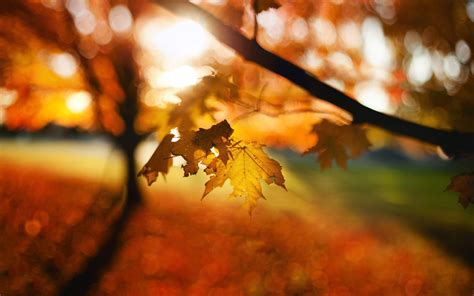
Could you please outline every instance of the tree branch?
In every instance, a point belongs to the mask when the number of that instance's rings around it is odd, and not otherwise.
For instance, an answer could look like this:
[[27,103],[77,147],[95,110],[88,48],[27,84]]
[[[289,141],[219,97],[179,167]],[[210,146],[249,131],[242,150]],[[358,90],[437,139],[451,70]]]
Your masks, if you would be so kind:
[[329,102],[351,113],[356,124],[367,123],[397,134],[417,139],[427,143],[440,146],[449,155],[455,156],[474,152],[474,134],[437,129],[418,124],[373,110],[361,104],[354,99],[321,81],[313,75],[288,61],[264,49],[254,40],[249,40],[240,33],[200,7],[185,0],[154,0],[157,4],[177,15],[192,19],[200,23],[221,42],[238,52],[242,57],[286,78],[290,81],[306,90],[313,96]]

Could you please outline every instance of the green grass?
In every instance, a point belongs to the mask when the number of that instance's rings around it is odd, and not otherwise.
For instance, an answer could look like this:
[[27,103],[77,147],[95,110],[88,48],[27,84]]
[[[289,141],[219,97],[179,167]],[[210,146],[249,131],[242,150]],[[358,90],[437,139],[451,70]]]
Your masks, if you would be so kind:
[[288,164],[290,171],[302,179],[307,186],[306,191],[315,192],[319,194],[308,194],[309,197],[332,199],[334,203],[339,203],[348,208],[374,215],[392,215],[416,220],[420,219],[438,224],[449,224],[453,226],[474,227],[474,206],[464,209],[457,201],[457,193],[444,191],[452,176],[460,171],[453,168],[426,166],[428,167],[402,165],[398,166],[369,163],[359,163],[346,170],[342,170],[338,168],[322,171],[314,164],[290,162]]

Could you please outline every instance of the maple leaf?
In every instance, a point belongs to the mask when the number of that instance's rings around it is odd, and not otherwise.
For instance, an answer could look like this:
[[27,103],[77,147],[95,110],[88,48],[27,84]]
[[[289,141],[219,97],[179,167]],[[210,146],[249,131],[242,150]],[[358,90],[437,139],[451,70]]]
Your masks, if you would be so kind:
[[321,168],[323,169],[330,168],[334,159],[340,167],[347,168],[347,160],[350,158],[355,158],[359,156],[371,146],[366,136],[364,129],[359,126],[351,125],[338,126],[326,120],[324,120],[313,128],[313,132],[317,134],[318,138],[318,141],[316,145],[308,150],[305,154],[313,153],[317,153]]
[[474,203],[474,173],[467,174],[462,174],[451,178],[451,183],[447,186],[446,190],[460,193],[459,194],[459,202],[464,208],[468,207],[470,203]]
[[200,128],[195,137],[194,142],[199,146],[205,151],[210,151],[211,148],[214,147],[219,151],[219,158],[226,164],[229,158],[229,153],[230,153],[228,149],[229,139],[233,132],[234,131],[226,120],[225,120],[215,125],[208,130]]
[[226,145],[229,143],[229,138],[232,134],[233,130],[226,120],[225,120],[207,129],[200,129],[197,131],[185,131],[181,133],[180,138],[171,148],[172,154],[181,156],[186,160],[186,164],[183,167],[185,176],[196,174],[199,168],[198,165],[205,157],[211,153],[211,148],[216,147],[219,151],[219,158],[225,163],[227,163],[229,153]]
[[172,163],[172,159],[171,150],[173,144],[172,140],[174,136],[171,134],[167,134],[163,139],[149,160],[140,171],[137,176],[143,176],[147,179],[148,185],[150,185],[155,182],[160,172],[163,176],[167,174]]
[[245,205],[249,210],[250,215],[259,198],[265,198],[262,191],[260,180],[264,180],[269,185],[273,183],[286,189],[284,184],[285,180],[281,172],[281,165],[276,161],[270,158],[263,150],[261,145],[254,143],[249,143],[239,142],[229,147],[231,157],[225,166],[221,159],[209,157],[203,162],[207,167],[205,171],[207,175],[211,175],[210,180],[206,183],[203,198],[215,188],[221,187],[228,178],[233,188],[230,197],[245,197]]

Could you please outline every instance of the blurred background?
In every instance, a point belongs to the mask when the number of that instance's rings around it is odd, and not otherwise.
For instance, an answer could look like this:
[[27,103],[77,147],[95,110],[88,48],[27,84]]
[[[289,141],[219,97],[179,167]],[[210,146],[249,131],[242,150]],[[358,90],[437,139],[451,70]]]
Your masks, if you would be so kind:
[[[351,122],[351,114],[310,95],[284,79],[240,58],[232,49],[222,45],[206,31],[206,24],[176,17],[152,1],[62,0],[5,0],[0,7],[0,295],[55,295],[101,247],[124,203],[124,188],[127,178],[124,135],[131,128],[139,144],[134,152],[137,169],[145,164],[164,135],[190,129],[205,128],[227,118],[237,138],[269,145],[267,151],[282,164],[288,192],[271,186],[263,189],[267,200],[259,201],[250,219],[240,200],[228,200],[229,184],[200,200],[206,179],[203,173],[184,179],[180,167],[185,161],[175,157],[170,174],[149,188],[144,180],[138,180],[145,203],[133,213],[120,238],[118,253],[89,293],[95,295],[471,295],[474,291],[474,209],[461,207],[454,193],[445,191],[451,176],[472,170],[472,160],[451,160],[438,148],[367,126],[371,150],[359,159],[350,161],[348,170],[335,167],[322,171],[314,156],[300,156],[319,141],[312,128],[324,119],[337,123]],[[260,1],[266,9],[255,14],[252,1],[222,0],[191,0],[266,49],[283,57],[373,109],[433,127],[474,133],[473,73],[474,7],[473,1],[343,0],[309,1],[292,0]]]

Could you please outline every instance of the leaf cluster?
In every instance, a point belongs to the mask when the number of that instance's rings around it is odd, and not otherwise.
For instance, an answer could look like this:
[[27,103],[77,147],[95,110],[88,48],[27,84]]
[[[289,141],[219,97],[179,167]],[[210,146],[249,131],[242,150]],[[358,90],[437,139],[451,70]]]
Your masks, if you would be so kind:
[[182,167],[185,177],[196,174],[201,164],[204,168],[204,172],[211,178],[206,183],[203,198],[216,188],[223,186],[226,181],[230,180],[233,190],[229,197],[243,197],[250,215],[259,198],[264,198],[260,182],[262,180],[269,184],[275,184],[286,189],[284,184],[285,180],[281,171],[282,167],[278,162],[268,156],[259,144],[251,142],[238,141],[232,138],[233,130],[225,120],[207,129],[200,129],[196,131],[182,131],[178,141],[173,142],[173,135],[169,134],[165,136],[150,159],[141,170],[138,175],[146,178],[149,185],[155,182],[160,172],[165,176],[172,164],[172,157],[181,155],[187,162]]

